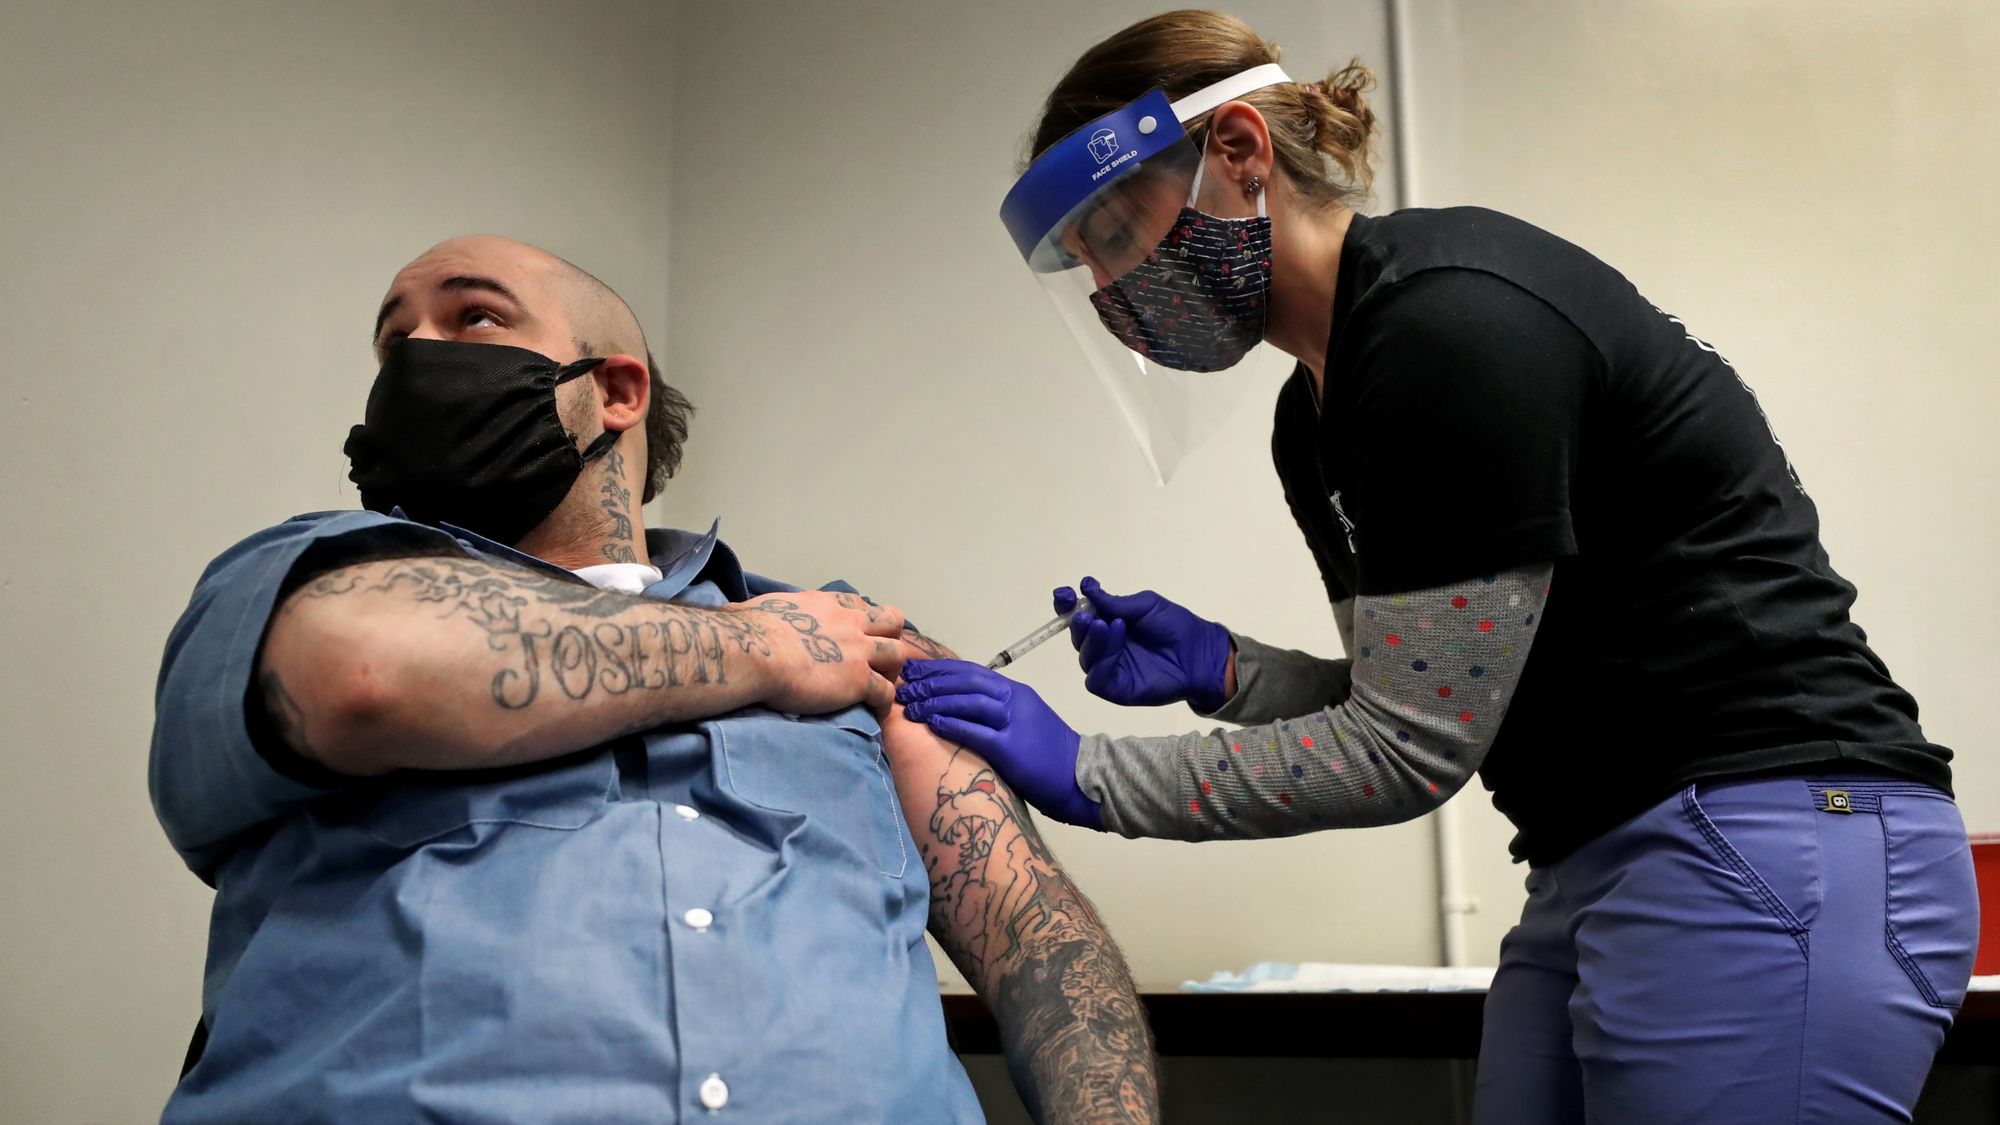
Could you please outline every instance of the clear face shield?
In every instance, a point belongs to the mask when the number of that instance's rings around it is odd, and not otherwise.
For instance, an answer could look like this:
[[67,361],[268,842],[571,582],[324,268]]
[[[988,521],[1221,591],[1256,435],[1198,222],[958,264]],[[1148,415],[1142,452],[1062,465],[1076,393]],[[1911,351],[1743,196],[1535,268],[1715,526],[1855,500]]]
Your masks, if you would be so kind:
[[1131,429],[1156,478],[1165,483],[1189,452],[1215,433],[1246,397],[1243,375],[1274,380],[1295,361],[1262,341],[1269,297],[1271,234],[1261,189],[1254,217],[1222,218],[1197,209],[1204,175],[1204,156],[1187,135],[1182,123],[1253,90],[1289,80],[1275,64],[1260,66],[1172,103],[1158,89],[1076,130],[1038,157],[1011,190],[1000,212],[1005,225]]

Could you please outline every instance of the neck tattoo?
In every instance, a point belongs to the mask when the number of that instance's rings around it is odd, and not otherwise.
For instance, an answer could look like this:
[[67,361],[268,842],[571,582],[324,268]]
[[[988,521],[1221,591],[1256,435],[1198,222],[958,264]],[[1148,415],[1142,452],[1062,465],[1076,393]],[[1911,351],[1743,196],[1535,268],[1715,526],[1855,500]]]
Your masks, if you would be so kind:
[[624,461],[622,454],[614,447],[608,451],[604,459],[604,479],[601,489],[600,507],[612,521],[609,536],[602,549],[602,554],[608,561],[616,563],[638,563],[631,545],[632,535],[632,522],[629,513],[632,492],[623,485]]

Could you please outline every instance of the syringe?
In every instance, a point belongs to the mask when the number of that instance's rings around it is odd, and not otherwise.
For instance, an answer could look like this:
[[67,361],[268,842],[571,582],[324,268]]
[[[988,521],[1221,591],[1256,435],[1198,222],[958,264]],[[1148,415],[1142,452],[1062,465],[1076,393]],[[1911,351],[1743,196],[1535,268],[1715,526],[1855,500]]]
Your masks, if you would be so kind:
[[1089,606],[1088,599],[1079,596],[1075,607],[1041,626],[1020,640],[1004,649],[986,664],[987,668],[996,670],[1010,665],[1052,637],[1068,628],[1076,612]]

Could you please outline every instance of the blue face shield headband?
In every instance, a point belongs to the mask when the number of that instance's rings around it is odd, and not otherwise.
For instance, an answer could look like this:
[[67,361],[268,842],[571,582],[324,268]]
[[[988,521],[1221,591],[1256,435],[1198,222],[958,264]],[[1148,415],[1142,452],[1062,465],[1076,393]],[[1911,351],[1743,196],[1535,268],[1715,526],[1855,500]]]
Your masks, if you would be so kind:
[[1291,81],[1279,65],[1266,63],[1171,102],[1158,88],[1074,130],[1034,159],[1008,193],[999,214],[1018,251],[1069,325],[1093,372],[1106,384],[1158,479],[1164,481],[1188,451],[1220,426],[1249,388],[1240,381],[1206,378],[1223,370],[1258,375],[1290,366],[1271,349],[1254,347],[1263,335],[1270,277],[1271,235],[1262,188],[1256,190],[1256,215],[1230,219],[1198,209],[1204,155],[1187,134],[1187,123],[1253,91]]

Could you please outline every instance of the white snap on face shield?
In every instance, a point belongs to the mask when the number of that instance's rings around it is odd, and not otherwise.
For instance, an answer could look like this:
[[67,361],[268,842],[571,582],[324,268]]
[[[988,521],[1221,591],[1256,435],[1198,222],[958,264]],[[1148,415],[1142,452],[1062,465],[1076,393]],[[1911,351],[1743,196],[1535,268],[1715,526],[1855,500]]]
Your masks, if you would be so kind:
[[[1261,342],[1267,317],[1271,248],[1270,225],[1260,187],[1254,216],[1227,219],[1202,210],[1205,163],[1183,124],[1253,90],[1290,80],[1277,65],[1255,67],[1172,103],[1157,89],[1075,130],[1035,159],[1007,195],[1000,218],[1084,353],[1088,366],[1106,386],[1157,479],[1165,483],[1191,451],[1219,429],[1254,384],[1273,382],[1292,367],[1292,358]],[[1213,208],[1235,185],[1209,183],[1206,197]]]

